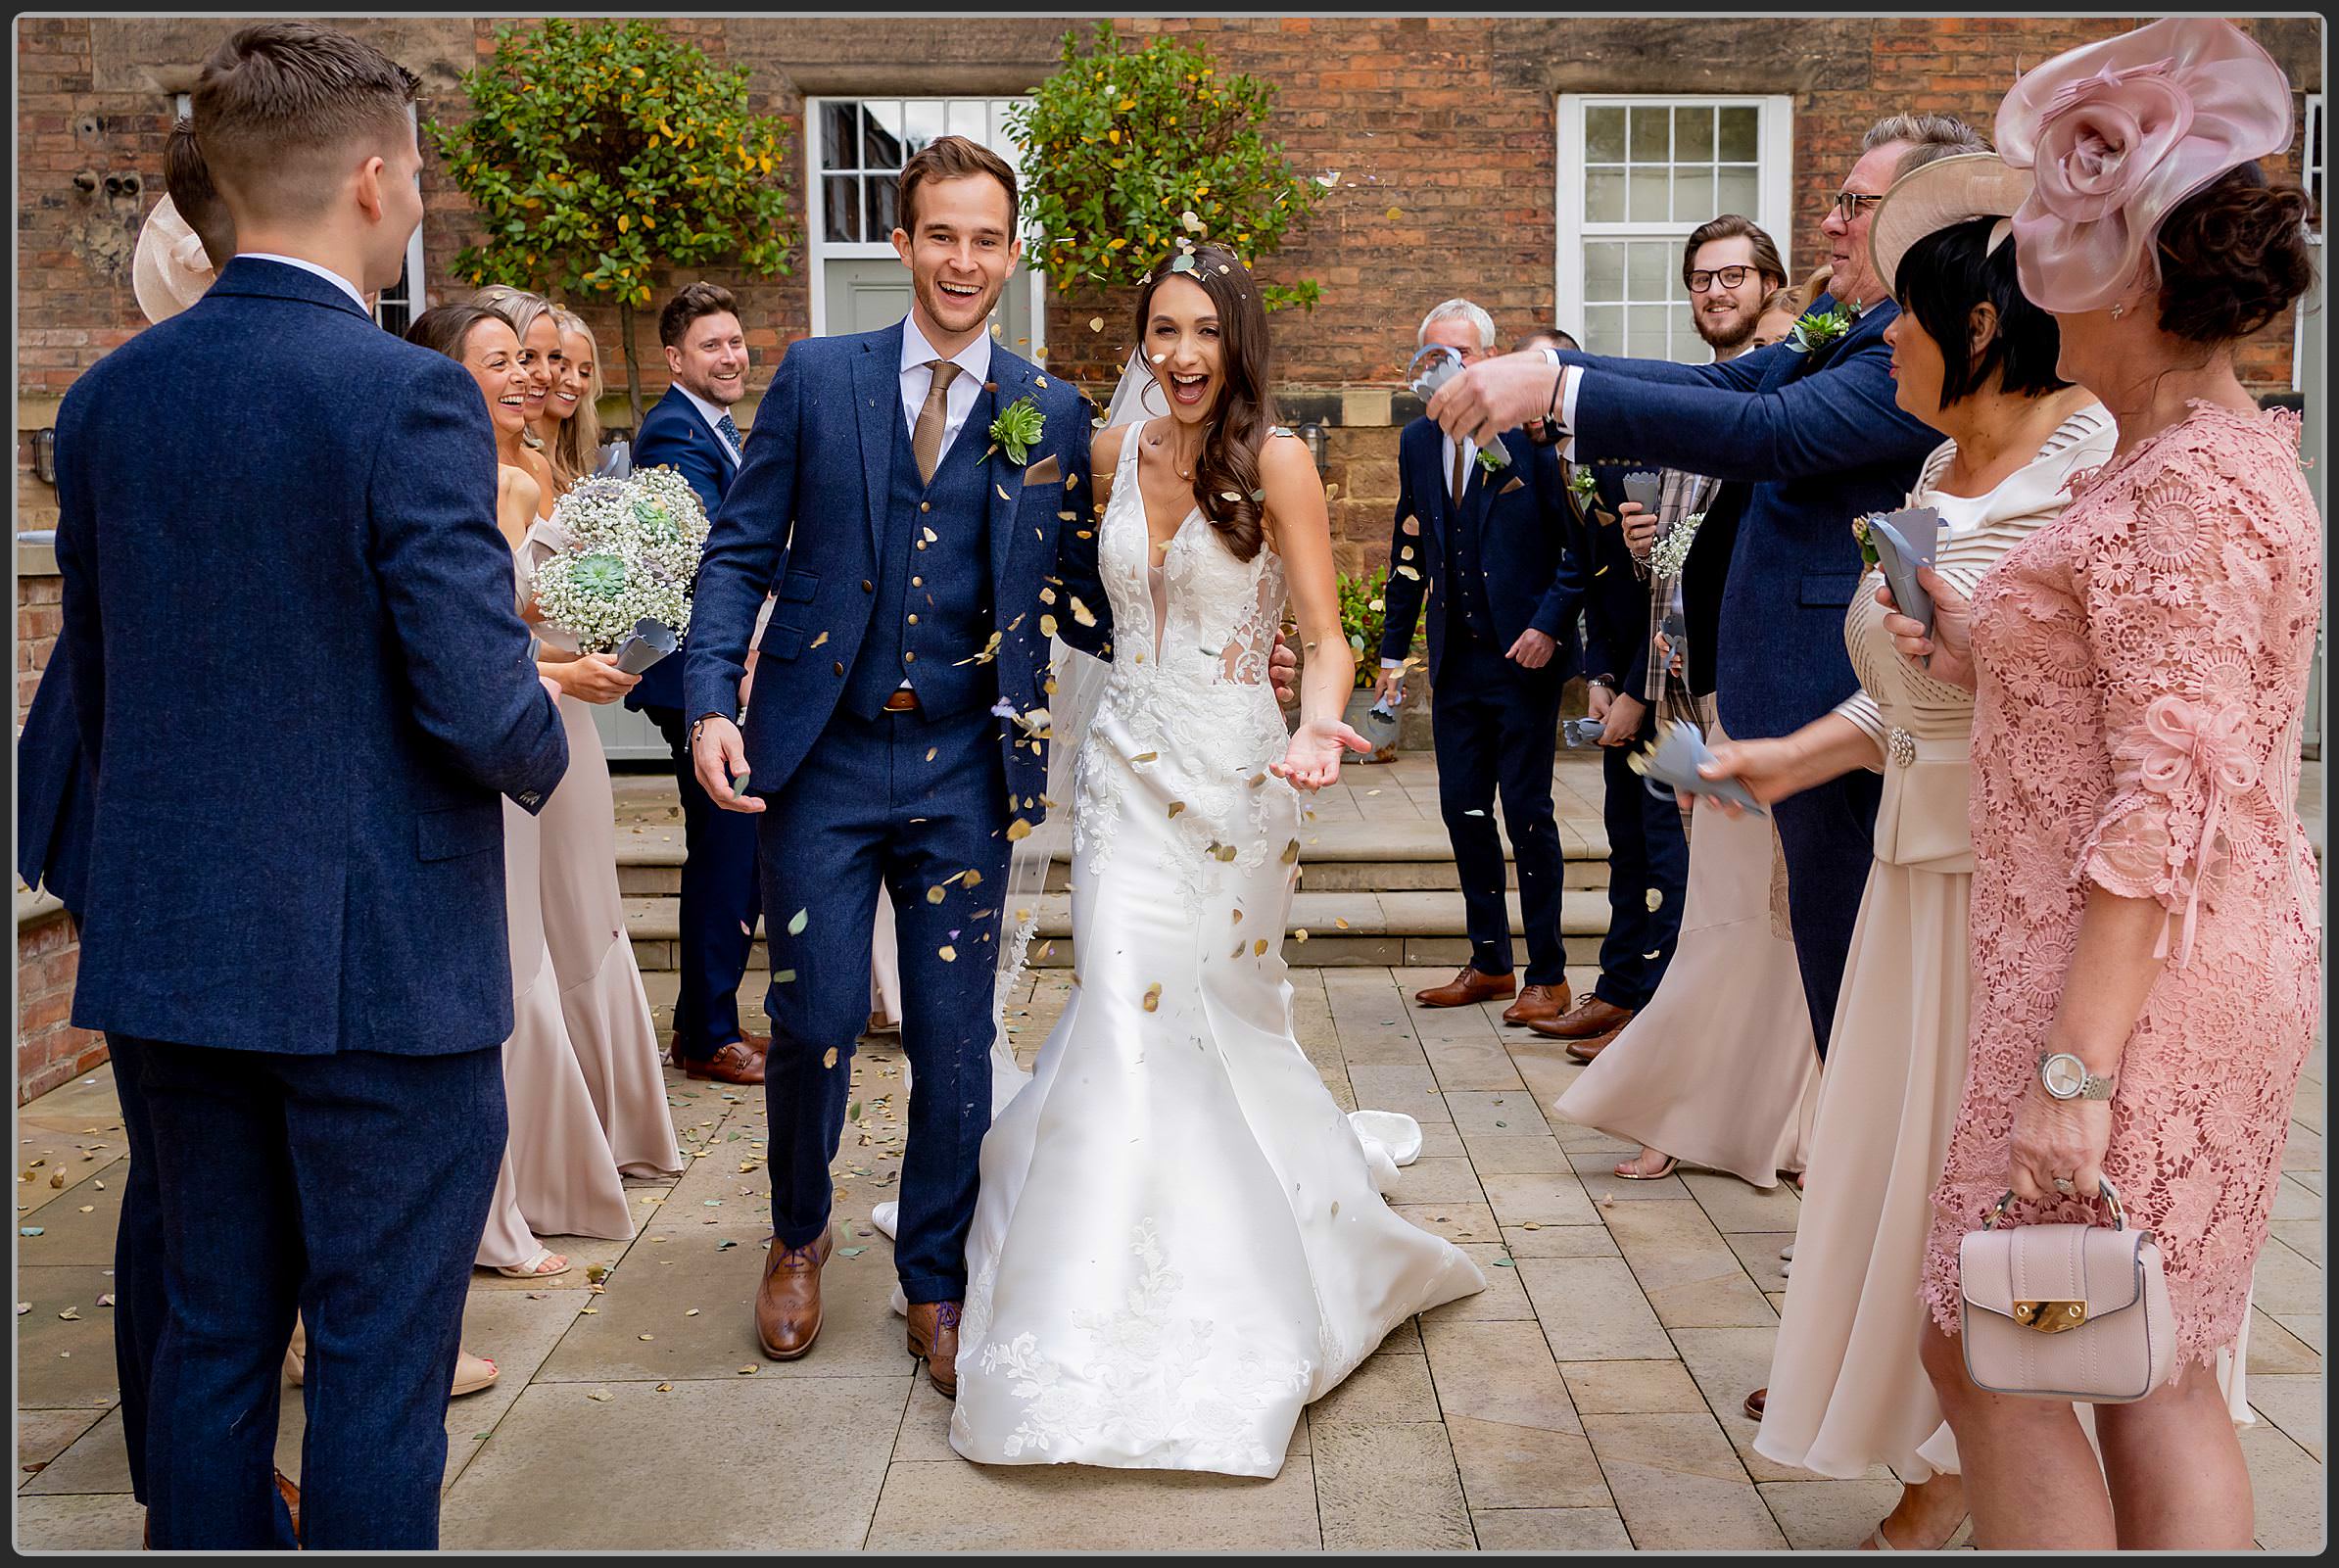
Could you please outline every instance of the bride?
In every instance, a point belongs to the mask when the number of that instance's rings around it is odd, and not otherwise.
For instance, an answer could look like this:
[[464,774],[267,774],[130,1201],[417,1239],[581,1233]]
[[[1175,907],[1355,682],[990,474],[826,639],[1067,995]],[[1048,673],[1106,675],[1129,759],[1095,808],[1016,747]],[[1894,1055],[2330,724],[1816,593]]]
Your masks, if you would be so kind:
[[[1163,415],[1101,429],[1093,445],[1100,559],[1118,642],[1091,723],[1057,736],[1077,740],[1073,810],[1074,991],[1034,1069],[983,1141],[950,1439],[961,1455],[987,1463],[1064,1463],[1276,1475],[1302,1406],[1331,1390],[1406,1317],[1485,1288],[1479,1270],[1458,1249],[1393,1214],[1379,1196],[1391,1156],[1350,1124],[1294,1036],[1281,945],[1298,874],[1301,795],[1337,781],[1342,748],[1368,749],[1338,718],[1352,684],[1352,658],[1340,629],[1325,498],[1306,446],[1270,425],[1266,326],[1256,284],[1232,252],[1208,244],[1155,269],[1137,301],[1141,349],[1123,392],[1159,393]],[[1287,735],[1266,675],[1287,592],[1306,646],[1300,726]],[[1410,1119],[1381,1115],[1372,1123],[1406,1141]]]

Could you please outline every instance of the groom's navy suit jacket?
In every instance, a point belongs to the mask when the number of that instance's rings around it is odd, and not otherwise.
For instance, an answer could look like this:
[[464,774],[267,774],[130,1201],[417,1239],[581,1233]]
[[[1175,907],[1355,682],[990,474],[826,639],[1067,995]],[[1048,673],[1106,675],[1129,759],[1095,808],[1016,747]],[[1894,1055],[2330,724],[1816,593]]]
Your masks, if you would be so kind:
[[[1722,362],[1699,365],[1562,354],[1562,361],[1587,367],[1577,394],[1576,461],[1593,465],[1610,512],[1624,499],[1620,477],[1632,468],[1681,468],[1726,481],[1718,506],[1741,505],[1716,635],[1717,682],[1724,730],[1738,739],[1782,736],[1831,709],[1858,688],[1842,640],[1843,618],[1864,567],[1849,523],[1864,512],[1896,508],[1940,434],[1897,407],[1883,334],[1898,309],[1887,302],[1865,310],[1843,338],[1805,354],[1784,343]],[[1618,671],[1626,691],[1642,690],[1637,674]],[[1832,309],[1833,297],[1822,296],[1813,309]]]
[[[835,713],[879,604],[879,580],[899,566],[879,556],[893,455],[905,419],[899,385],[902,327],[797,342],[788,350],[761,404],[743,457],[701,555],[685,672],[688,716],[735,715],[746,644],[767,589],[779,599],[761,641],[758,679],[743,736],[753,791],[770,796],[785,787]],[[1103,656],[1109,648],[1110,613],[1097,571],[1089,481],[1092,407],[1076,390],[993,343],[990,378],[954,442],[991,446],[987,431],[998,413],[1027,396],[1042,411],[1044,432],[1020,465],[1000,451],[981,462],[989,555],[985,564],[998,644],[991,652],[1001,700],[1020,715],[1046,708],[1050,648],[1044,618],[1074,647]],[[1001,725],[1007,784],[1016,816],[1036,825],[1044,813],[1046,743],[1011,721]],[[1071,606],[1075,597],[1094,620],[1085,626]]]
[[558,784],[568,759],[560,716],[535,677],[527,630],[515,612],[511,552],[495,527],[496,458],[484,399],[459,364],[390,336],[331,281],[276,261],[235,259],[200,303],[125,343],[81,376],[62,403],[56,427],[63,634],[95,799],[73,1023],[143,1038],[255,1052],[445,1054],[496,1046],[512,1028],[499,792],[535,811]]

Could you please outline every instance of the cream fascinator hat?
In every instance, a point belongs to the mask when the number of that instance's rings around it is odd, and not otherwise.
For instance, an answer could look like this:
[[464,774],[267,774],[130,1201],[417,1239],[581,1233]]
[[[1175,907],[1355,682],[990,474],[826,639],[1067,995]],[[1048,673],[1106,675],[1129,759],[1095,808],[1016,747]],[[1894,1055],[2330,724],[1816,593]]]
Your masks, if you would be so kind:
[[1992,252],[2009,237],[2011,218],[2032,190],[2031,171],[2014,167],[1996,154],[1975,152],[1936,160],[1913,170],[1890,186],[1870,220],[1871,266],[1889,297],[1897,297],[1896,269],[1911,247],[1930,234],[1984,215],[2002,220],[1992,227],[1988,248]]
[[160,322],[185,309],[202,297],[216,277],[199,237],[182,217],[167,194],[150,213],[139,234],[133,261],[133,288],[139,307],[150,322]]

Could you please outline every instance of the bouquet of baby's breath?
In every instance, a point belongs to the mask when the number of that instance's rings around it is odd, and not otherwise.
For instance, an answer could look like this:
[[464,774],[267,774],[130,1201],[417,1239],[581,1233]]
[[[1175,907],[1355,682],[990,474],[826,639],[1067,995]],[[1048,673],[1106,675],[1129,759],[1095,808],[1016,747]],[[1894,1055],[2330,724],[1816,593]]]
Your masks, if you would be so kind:
[[551,521],[565,540],[563,549],[536,571],[536,605],[546,622],[574,634],[583,652],[609,652],[621,645],[644,618],[659,622],[680,636],[687,631],[692,611],[692,588],[709,524],[695,491],[670,467],[639,468],[624,478],[592,477],[582,480],[557,502]]

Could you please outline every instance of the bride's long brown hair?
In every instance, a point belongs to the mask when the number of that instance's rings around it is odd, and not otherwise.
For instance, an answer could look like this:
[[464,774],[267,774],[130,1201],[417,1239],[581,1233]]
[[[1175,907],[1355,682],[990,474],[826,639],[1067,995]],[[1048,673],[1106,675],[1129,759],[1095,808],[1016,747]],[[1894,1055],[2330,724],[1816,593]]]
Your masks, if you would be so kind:
[[1195,282],[1212,300],[1218,317],[1222,389],[1207,422],[1203,446],[1194,470],[1193,492],[1197,504],[1239,561],[1255,559],[1264,540],[1259,452],[1272,426],[1268,390],[1270,356],[1265,312],[1256,283],[1240,259],[1227,247],[1205,243],[1190,253],[1192,266],[1174,266],[1177,258],[1165,256],[1146,277],[1135,306],[1137,342],[1143,355],[1154,295],[1170,277],[1183,276]]

